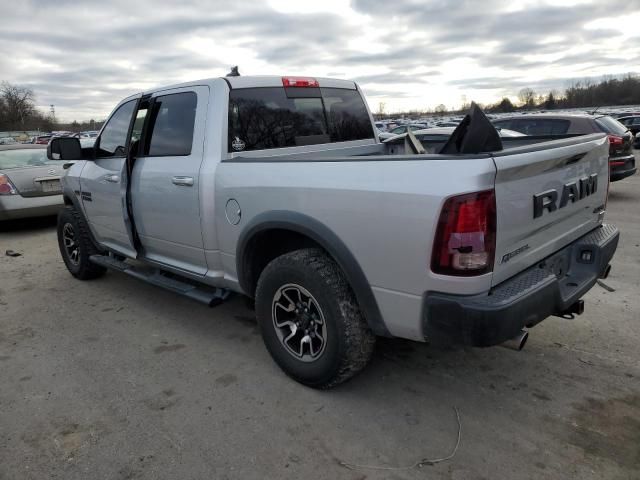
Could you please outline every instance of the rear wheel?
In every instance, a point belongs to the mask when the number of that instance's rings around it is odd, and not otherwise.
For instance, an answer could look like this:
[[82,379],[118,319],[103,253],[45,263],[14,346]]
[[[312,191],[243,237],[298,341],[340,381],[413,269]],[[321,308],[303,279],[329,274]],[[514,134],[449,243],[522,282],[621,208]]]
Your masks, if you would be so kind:
[[330,388],[352,377],[365,367],[371,357],[375,343],[375,337],[369,328],[358,306],[352,291],[339,267],[321,249],[304,249],[288,253],[277,258],[267,265],[259,279],[256,291],[256,312],[265,345],[276,362],[288,375],[301,383],[316,388]]
[[100,253],[93,242],[89,234],[88,226],[83,218],[74,207],[67,206],[59,213],[57,226],[58,240],[59,247],[64,263],[71,274],[78,279],[85,280],[93,279],[102,276],[107,270],[103,267],[92,263],[89,258],[92,255]]

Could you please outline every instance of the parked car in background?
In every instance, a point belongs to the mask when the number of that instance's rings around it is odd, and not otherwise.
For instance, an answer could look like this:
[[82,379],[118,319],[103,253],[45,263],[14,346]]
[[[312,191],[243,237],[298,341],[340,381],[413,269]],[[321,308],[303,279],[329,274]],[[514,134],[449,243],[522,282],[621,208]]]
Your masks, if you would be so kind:
[[32,145],[19,144],[13,145],[0,146],[0,220],[51,215],[56,214],[64,205],[60,180],[64,172],[63,167],[64,161],[47,159],[47,151],[45,145]]
[[17,143],[15,139],[12,137],[3,137],[1,138],[0,139],[0,145],[9,145]]
[[[448,126],[450,127],[437,127],[427,128],[416,130],[412,130],[414,135],[420,140],[424,137],[428,137],[431,136],[435,137],[439,136],[444,137],[448,137],[452,134],[456,127]],[[515,131],[501,128],[497,128],[498,131],[501,137],[525,137],[526,135],[520,132]],[[402,133],[400,136],[404,136]]]
[[82,148],[88,148],[93,147],[96,141],[96,137],[84,137],[79,139],[80,144]]
[[501,118],[492,122],[496,127],[505,128],[523,133],[529,136],[554,135],[563,136],[580,135],[603,132],[608,135],[610,147],[610,155],[609,160],[611,181],[620,180],[636,173],[635,158],[632,151],[634,139],[630,131],[618,121],[608,115],[596,114],[570,114],[540,113]]
[[37,136],[33,138],[32,143],[35,144],[43,145],[47,145],[52,137],[52,135],[44,135],[42,136]]
[[455,127],[460,123],[458,122],[444,121],[446,122],[438,122],[435,124],[437,128],[438,127]]
[[410,124],[406,125],[401,125],[380,134],[379,137],[381,141],[407,132],[409,128],[413,131],[419,130],[427,128],[427,125],[421,124]]
[[610,116],[616,119],[619,119],[624,117],[633,116],[640,116],[640,112],[625,111],[625,112],[606,113]]
[[[448,140],[452,133],[455,131],[456,127],[433,127],[425,129],[413,131],[414,136],[420,141],[427,154],[439,153],[441,149]],[[497,128],[501,139],[518,139],[517,146],[523,146],[529,143],[525,140],[527,136],[519,132]],[[405,133],[387,139],[382,141],[388,146],[388,153],[404,153],[402,150],[398,151],[397,146],[404,143],[404,138],[408,135]],[[540,141],[538,137],[530,143],[536,143]]]
[[85,131],[79,133],[79,138],[96,138],[98,134],[98,131]]
[[640,115],[634,115],[632,116],[621,117],[616,120],[623,124],[635,137],[640,131]]

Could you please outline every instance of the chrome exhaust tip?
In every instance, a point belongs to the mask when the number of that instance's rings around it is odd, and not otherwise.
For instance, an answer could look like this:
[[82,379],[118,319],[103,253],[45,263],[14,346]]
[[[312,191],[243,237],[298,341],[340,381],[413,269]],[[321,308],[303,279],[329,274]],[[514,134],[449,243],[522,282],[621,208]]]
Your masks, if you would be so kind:
[[522,330],[514,337],[499,345],[517,351],[521,351],[524,347],[527,341],[529,335],[527,331]]

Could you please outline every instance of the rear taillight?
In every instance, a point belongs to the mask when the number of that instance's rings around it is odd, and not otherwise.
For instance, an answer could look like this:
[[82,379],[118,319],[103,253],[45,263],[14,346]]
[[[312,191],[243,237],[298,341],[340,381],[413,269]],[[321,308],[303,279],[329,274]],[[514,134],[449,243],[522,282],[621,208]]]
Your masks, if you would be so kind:
[[319,88],[319,83],[316,79],[308,77],[282,77],[282,82],[284,87],[312,87]]
[[489,190],[451,197],[446,200],[441,212],[437,228],[432,254],[431,270],[435,273],[448,275],[467,276],[484,274],[492,271],[495,248],[496,221],[495,195],[493,190]]
[[622,137],[615,135],[610,134],[608,137],[609,142],[611,149],[622,146],[624,144],[624,140]]
[[14,195],[18,193],[16,189],[9,179],[5,174],[0,174],[0,195]]
[[611,162],[606,162],[608,163],[608,165],[607,186],[605,200],[604,209],[606,213],[606,211],[608,203],[608,199],[610,190],[611,176]]

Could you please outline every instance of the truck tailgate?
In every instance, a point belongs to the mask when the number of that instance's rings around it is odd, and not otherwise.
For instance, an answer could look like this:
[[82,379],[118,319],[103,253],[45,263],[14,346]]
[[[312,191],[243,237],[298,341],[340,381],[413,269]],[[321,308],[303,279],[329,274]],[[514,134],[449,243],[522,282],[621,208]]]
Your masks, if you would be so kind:
[[609,147],[607,137],[600,133],[516,148],[493,154],[497,170],[495,185],[497,216],[496,247],[492,285],[498,284],[555,252],[601,224],[606,201],[609,178],[608,163]]

